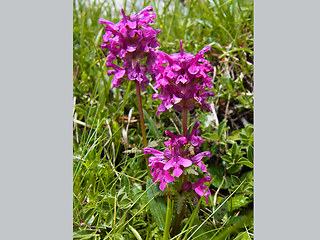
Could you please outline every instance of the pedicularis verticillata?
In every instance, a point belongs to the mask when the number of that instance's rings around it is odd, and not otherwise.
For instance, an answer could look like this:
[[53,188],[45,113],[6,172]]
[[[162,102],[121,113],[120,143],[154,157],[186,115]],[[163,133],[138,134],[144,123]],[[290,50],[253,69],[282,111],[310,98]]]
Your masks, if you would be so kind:
[[[193,151],[199,151],[200,147],[204,140],[198,136],[199,132],[197,128],[201,125],[197,121],[191,133],[186,136],[175,135],[166,129],[165,134],[171,138],[169,141],[164,142],[166,149],[162,152],[152,148],[144,148],[144,154],[151,154],[155,155],[149,158],[151,169],[151,174],[153,177],[153,182],[161,181],[159,188],[163,191],[167,184],[174,181],[175,179],[171,174],[178,178],[185,172],[186,175],[189,167],[193,168],[198,165],[203,173],[209,175],[206,167],[201,161],[203,157],[210,157],[211,155],[209,151],[202,152],[195,155]],[[193,184],[189,182],[185,182],[180,192],[181,195],[182,191],[187,191],[194,189],[196,193],[207,198],[208,203],[208,195],[211,195],[209,189],[206,190],[207,186],[202,184],[205,182],[210,182],[212,178],[208,176],[201,179],[197,182]]]
[[[106,33],[102,36],[104,41],[101,45],[101,48],[106,48],[109,50],[106,62],[106,66],[114,69],[107,71],[108,75],[114,75],[111,89],[119,87],[123,79],[134,81],[135,83],[140,120],[141,130],[143,138],[143,144],[145,148],[147,146],[147,142],[142,105],[141,100],[140,87],[144,91],[149,82],[146,73],[152,73],[153,65],[157,56],[155,52],[155,48],[160,46],[156,38],[157,34],[161,32],[159,29],[154,30],[150,25],[156,17],[156,13],[150,13],[154,9],[150,6],[148,6],[139,13],[131,16],[126,16],[122,8],[121,11],[123,18],[117,24],[104,19],[99,20],[100,24],[106,24],[105,29]],[[123,66],[116,65],[113,61],[119,59]]]
[[[154,29],[149,25],[155,21],[151,20],[157,17],[155,13],[150,13],[154,9],[150,6],[148,6],[139,13],[131,16],[126,16],[122,8],[121,12],[124,18],[116,24],[104,19],[99,20],[100,24],[106,24],[105,29],[106,32],[103,36],[104,43],[101,44],[101,48],[106,48],[109,50],[106,63],[106,66],[115,69],[108,71],[108,75],[114,75],[112,82],[112,88],[120,86],[121,80],[125,79],[134,81],[135,80],[139,82],[143,91],[144,91],[150,80],[146,77],[146,73],[151,71],[151,65],[153,64],[156,57],[155,48],[160,46],[156,38],[156,34],[161,33],[160,29]],[[122,61],[122,65],[121,67],[112,62],[117,59]],[[144,59],[146,63],[142,64],[139,60]]]
[[205,87],[212,88],[212,80],[207,73],[213,72],[213,68],[209,62],[204,59],[204,53],[210,50],[210,45],[203,48],[195,57],[191,54],[183,52],[182,41],[180,41],[181,49],[180,53],[175,53],[170,56],[164,52],[158,51],[158,56],[155,67],[156,79],[155,89],[156,88],[161,90],[161,94],[154,94],[152,99],[161,99],[162,102],[158,109],[157,115],[162,112],[164,112],[171,108],[172,106],[180,112],[184,108],[191,111],[197,103],[202,109],[211,111],[210,106],[206,100],[207,96],[214,96],[213,91],[205,91]]
[[[166,149],[162,152],[155,149],[146,147],[146,142],[144,142],[144,153],[153,155],[148,158],[153,183],[161,182],[159,187],[162,191],[178,178],[179,184],[175,185],[176,193],[182,195],[192,190],[200,196],[205,196],[208,204],[210,192],[208,186],[203,184],[212,180],[202,159],[211,156],[209,151],[200,152],[200,145],[205,141],[199,135],[200,122],[196,122],[190,134],[187,128],[188,112],[198,106],[203,110],[212,111],[207,100],[207,96],[214,96],[213,91],[207,91],[206,88],[213,89],[212,80],[209,75],[213,72],[213,67],[204,57],[204,53],[210,50],[210,46],[206,46],[195,56],[183,51],[182,41],[180,41],[181,51],[171,55],[155,49],[160,46],[156,38],[160,30],[154,30],[149,24],[154,23],[155,14],[151,12],[153,7],[146,7],[140,13],[127,17],[121,9],[123,19],[115,24],[107,20],[99,19],[100,23],[106,24],[105,33],[101,47],[109,49],[106,65],[114,69],[108,71],[108,75],[114,75],[112,82],[113,87],[119,87],[123,79],[135,81],[136,85],[140,117],[143,120],[142,108],[140,97],[140,86],[144,90],[148,83],[147,72],[155,78],[155,88],[160,90],[160,93],[154,94],[152,98],[162,100],[156,115],[166,112],[171,108],[182,112],[183,135],[176,135],[169,131],[164,132],[171,139],[164,142]],[[184,206],[175,222],[175,230],[179,228],[184,214],[185,202]],[[117,59],[122,64],[116,65],[113,61]],[[145,141],[146,141],[145,132],[141,131]],[[142,120],[140,128],[145,128]],[[189,174],[193,176],[188,179]]]

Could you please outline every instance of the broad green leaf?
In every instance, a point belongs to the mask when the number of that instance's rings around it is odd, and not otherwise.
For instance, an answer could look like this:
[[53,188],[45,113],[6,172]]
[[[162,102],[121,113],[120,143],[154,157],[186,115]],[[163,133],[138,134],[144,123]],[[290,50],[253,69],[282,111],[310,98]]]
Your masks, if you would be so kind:
[[157,196],[157,193],[161,192],[160,191],[158,186],[153,183],[150,177],[148,177],[147,180],[147,189],[151,184],[153,185],[147,192],[147,196],[149,201],[152,197],[156,197],[149,203],[151,213],[157,224],[157,225],[161,231],[164,231],[165,222],[166,210],[167,209],[166,205],[166,201],[165,197],[161,197]]
[[234,174],[240,171],[242,167],[242,165],[238,164],[230,164],[227,168],[227,172],[230,174]]
[[[215,212],[214,217],[217,221],[219,221],[224,217],[227,212],[228,208],[228,202],[226,202]],[[223,203],[226,198],[222,198],[218,197],[218,202],[221,203],[214,208],[216,209]]]
[[161,135],[156,124],[153,119],[149,116],[148,112],[143,109],[143,114],[146,120],[146,121],[149,125],[149,129],[151,133],[154,137],[160,137]]
[[242,182],[241,181],[237,176],[233,175],[232,174],[231,178],[233,185],[237,186],[238,185]]
[[216,176],[213,179],[212,183],[217,189],[221,184],[223,180],[223,183],[221,187],[223,189],[227,189],[232,184],[231,177],[227,175],[225,178],[227,179],[225,180],[223,179],[224,173],[224,169],[222,166],[218,165],[211,165],[208,167],[208,171],[212,176]]
[[248,204],[247,197],[246,197],[242,195],[237,195],[239,196],[232,197],[228,202],[228,211],[230,212],[244,206]]

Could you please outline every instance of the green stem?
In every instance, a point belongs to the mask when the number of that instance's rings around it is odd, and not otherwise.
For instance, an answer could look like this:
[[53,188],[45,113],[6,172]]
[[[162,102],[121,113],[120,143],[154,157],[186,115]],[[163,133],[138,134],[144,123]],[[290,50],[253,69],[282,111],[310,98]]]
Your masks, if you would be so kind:
[[138,81],[135,81],[136,93],[137,97],[138,105],[140,120],[141,129],[143,140],[143,146],[146,147],[147,147],[147,142],[145,126],[143,112],[141,99],[140,86]]
[[170,234],[169,232],[171,224],[172,212],[173,208],[172,207],[172,200],[170,199],[168,185],[167,188],[167,207],[166,216],[164,232],[163,236],[163,240],[168,240],[170,238]]

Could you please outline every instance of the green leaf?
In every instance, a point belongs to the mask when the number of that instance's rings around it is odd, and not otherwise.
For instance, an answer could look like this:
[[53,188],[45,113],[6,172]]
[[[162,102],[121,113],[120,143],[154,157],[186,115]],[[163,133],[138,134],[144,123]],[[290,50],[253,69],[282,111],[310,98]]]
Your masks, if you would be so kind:
[[228,205],[228,211],[230,212],[239,208],[245,206],[250,202],[247,201],[247,197],[243,196],[244,195],[240,195],[238,196],[233,197],[229,200]]
[[222,159],[223,160],[229,163],[234,163],[234,162],[231,156],[227,155],[225,155],[221,157]]
[[254,150],[252,146],[250,146],[252,145],[248,146],[248,152],[247,157],[248,155],[248,160],[253,163],[254,155]]
[[[226,213],[227,215],[228,206],[228,202],[226,202],[222,205],[222,204],[226,198],[222,198],[218,197],[218,201],[220,204],[215,207],[215,209],[219,208],[214,214],[214,218],[219,221],[225,216]],[[220,207],[221,204],[222,206]]]
[[218,135],[221,140],[222,135],[224,131],[224,129],[226,125],[227,121],[225,120],[224,120],[219,124],[218,129]]
[[148,112],[143,109],[143,114],[145,117],[146,121],[149,125],[149,129],[151,133],[154,137],[160,137],[161,135],[156,124],[153,119],[149,116]]
[[86,212],[83,220],[86,224],[89,219],[90,218],[91,218],[95,210],[95,208],[91,208],[87,211]]
[[[223,180],[224,173],[224,169],[222,166],[216,165],[211,165],[208,167],[208,171],[212,176],[216,176],[213,179],[212,184],[217,188],[220,186]],[[231,184],[232,183],[231,178],[230,176],[226,176],[226,181],[225,179],[221,187],[223,189],[227,189]]]
[[83,230],[77,231],[73,233],[73,239],[83,239],[81,240],[89,239],[93,239],[93,237],[98,236],[100,235],[98,234],[96,234],[96,230],[84,229],[86,230]]
[[233,175],[232,174],[231,178],[233,185],[237,186],[238,185],[242,182],[241,181],[237,176]]
[[149,201],[152,197],[156,197],[149,203],[151,213],[157,224],[157,225],[161,231],[164,231],[165,222],[166,210],[167,209],[166,205],[166,201],[164,197],[161,197],[157,196],[157,193],[161,192],[160,191],[158,186],[153,183],[150,177],[148,177],[147,180],[147,189],[151,184],[153,185],[147,192],[147,196]]
[[165,226],[163,236],[163,240],[168,240],[166,239],[170,238],[170,234],[169,232],[171,224],[172,216],[172,212],[173,208],[171,199],[169,198],[171,197],[167,197],[167,206],[166,215]]
[[131,207],[131,204],[132,202],[129,198],[125,197],[123,198],[119,201],[119,207],[122,209],[126,209]]
[[125,175],[124,174],[121,178],[120,182],[120,186],[121,188],[125,187],[125,190],[128,195],[129,195],[130,189],[130,183],[128,177]]
[[143,177],[148,173],[146,170],[142,170],[138,171],[135,175],[135,178],[141,179]]
[[238,164],[230,164],[227,168],[227,172],[230,174],[234,174],[240,171],[242,167],[242,165]]
[[236,142],[234,143],[233,144],[231,149],[231,153],[232,159],[236,159],[238,154],[239,150],[238,144]]
[[255,167],[254,166],[252,162],[251,162],[247,159],[243,157],[241,158],[237,161],[237,164],[239,164],[247,166],[251,168]]

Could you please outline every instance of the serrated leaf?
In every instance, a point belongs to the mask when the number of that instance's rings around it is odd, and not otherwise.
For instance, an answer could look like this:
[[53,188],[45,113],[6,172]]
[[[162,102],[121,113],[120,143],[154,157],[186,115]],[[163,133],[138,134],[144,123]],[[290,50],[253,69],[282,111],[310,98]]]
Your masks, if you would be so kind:
[[177,210],[177,212],[179,215],[182,209],[185,204],[185,203],[187,196],[187,192],[183,192],[183,194],[182,195],[178,194],[176,196],[174,200],[176,201],[174,201],[175,203],[175,207]]

